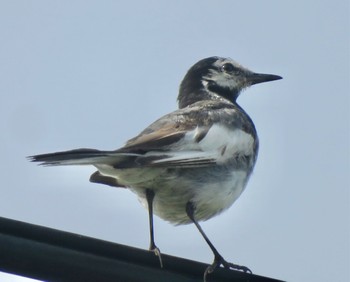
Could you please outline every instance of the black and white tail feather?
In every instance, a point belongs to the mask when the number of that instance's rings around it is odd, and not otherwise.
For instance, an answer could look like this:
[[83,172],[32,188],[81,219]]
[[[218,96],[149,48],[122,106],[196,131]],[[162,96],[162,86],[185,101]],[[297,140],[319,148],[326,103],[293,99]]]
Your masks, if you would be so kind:
[[33,162],[39,162],[43,166],[55,166],[78,165],[92,165],[96,166],[101,165],[109,165],[116,169],[148,167],[175,167],[188,168],[208,166],[216,163],[215,152],[207,152],[189,151],[170,153],[171,152],[165,153],[160,151],[150,152],[146,154],[120,152],[114,151],[102,151],[94,149],[89,149],[84,148],[80,149],[77,149],[59,152],[29,156],[28,159]]
[[129,157],[135,157],[139,154],[123,153],[117,153],[113,151],[103,151],[94,149],[82,148],[81,149],[77,149],[59,152],[29,156],[28,159],[33,162],[40,162],[40,165],[47,166],[53,166],[76,165],[86,165],[111,164],[116,163],[122,159]]

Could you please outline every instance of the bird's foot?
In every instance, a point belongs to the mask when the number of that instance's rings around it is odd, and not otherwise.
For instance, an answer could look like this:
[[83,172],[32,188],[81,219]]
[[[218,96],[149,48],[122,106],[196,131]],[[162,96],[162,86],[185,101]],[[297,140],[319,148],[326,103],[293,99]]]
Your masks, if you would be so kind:
[[150,246],[149,250],[153,252],[154,252],[154,253],[159,259],[161,269],[162,267],[163,269],[163,264],[160,250],[156,245],[152,245],[154,246]]
[[204,273],[204,282],[208,281],[206,279],[207,275],[213,272],[221,265],[225,268],[228,269],[232,269],[245,272],[245,273],[249,273],[252,274],[252,272],[248,267],[235,264],[228,262],[220,255],[216,255],[212,264],[208,266]]

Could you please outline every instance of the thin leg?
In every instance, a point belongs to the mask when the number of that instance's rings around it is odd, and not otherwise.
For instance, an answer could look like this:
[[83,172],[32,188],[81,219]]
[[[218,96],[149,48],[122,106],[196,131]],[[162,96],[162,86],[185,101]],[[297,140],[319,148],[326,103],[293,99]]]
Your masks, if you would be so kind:
[[147,189],[146,192],[146,197],[148,205],[149,216],[149,220],[150,238],[150,245],[149,250],[154,252],[156,256],[158,256],[160,263],[161,268],[163,268],[162,258],[161,257],[161,253],[159,249],[155,244],[154,239],[153,217],[153,200],[155,195],[153,190]]
[[186,212],[188,216],[195,225],[209,246],[212,251],[214,255],[214,259],[213,263],[209,266],[207,268],[205,272],[204,273],[204,281],[206,281],[206,276],[211,273],[218,267],[221,265],[228,269],[234,269],[249,273],[252,273],[250,269],[244,266],[242,266],[227,262],[220,254],[214,246],[206,235],[201,227],[197,221],[194,217],[195,208],[192,202],[188,202],[186,206]]

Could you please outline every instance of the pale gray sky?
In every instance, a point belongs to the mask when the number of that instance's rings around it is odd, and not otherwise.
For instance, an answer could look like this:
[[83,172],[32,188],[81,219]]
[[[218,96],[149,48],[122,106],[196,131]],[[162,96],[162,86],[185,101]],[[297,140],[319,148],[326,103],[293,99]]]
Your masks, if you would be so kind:
[[[248,266],[257,274],[289,281],[350,281],[349,186],[349,75],[349,2],[340,0],[280,1],[151,1],[13,1],[0,1],[0,106],[1,154],[0,175],[1,179],[0,216],[28,222],[141,248],[148,249],[148,224],[147,213],[131,192],[89,183],[88,179],[94,167],[66,167],[44,168],[28,162],[24,156],[35,154],[84,147],[104,149],[116,149],[157,118],[175,109],[178,86],[188,68],[198,60],[213,55],[231,57],[252,70],[281,75],[283,80],[254,86],[243,93],[238,102],[249,114],[255,123],[260,137],[260,153],[257,165],[245,192],[227,212],[203,224],[203,228],[227,260]],[[193,225],[174,227],[156,217],[155,223],[157,244],[164,253],[209,263],[212,259],[212,253]],[[12,278],[0,273],[0,281],[26,281],[22,278]]]

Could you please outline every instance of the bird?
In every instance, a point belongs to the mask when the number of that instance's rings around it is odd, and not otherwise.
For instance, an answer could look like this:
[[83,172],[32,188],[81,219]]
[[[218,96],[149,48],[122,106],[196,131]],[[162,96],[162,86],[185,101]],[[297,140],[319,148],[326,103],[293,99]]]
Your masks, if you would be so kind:
[[257,160],[259,144],[256,128],[251,118],[236,101],[244,89],[255,84],[282,79],[279,75],[256,73],[229,58],[214,56],[199,60],[189,69],[180,84],[178,96],[178,109],[158,119],[143,130],[140,134],[126,142],[123,147],[111,151],[83,148],[60,152],[35,155],[28,157],[30,161],[37,162],[45,166],[72,165],[92,165],[98,170],[90,176],[90,182],[128,189],[136,194],[141,203],[148,211],[150,244],[149,249],[159,257],[161,267],[163,267],[160,250],[154,242],[153,214],[174,225],[194,224],[214,254],[213,264],[208,265],[203,275],[205,282],[208,274],[221,267],[252,273],[248,267],[227,262],[211,242],[198,222],[208,220],[226,210],[234,203],[244,190]]

